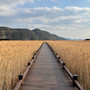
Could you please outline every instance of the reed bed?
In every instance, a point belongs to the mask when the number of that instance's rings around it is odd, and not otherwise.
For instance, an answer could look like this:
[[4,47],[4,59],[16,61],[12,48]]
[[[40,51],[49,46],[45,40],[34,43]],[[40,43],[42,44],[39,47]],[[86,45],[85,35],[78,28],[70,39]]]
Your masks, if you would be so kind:
[[77,74],[79,76],[78,79],[80,83],[85,90],[90,90],[90,41],[48,41],[49,45],[54,49],[61,58],[62,61],[66,63],[66,67],[69,69],[72,74]]
[[19,74],[24,72],[27,66],[27,64],[30,60],[31,62],[31,59],[36,50],[41,46],[42,42],[43,41],[0,41],[0,90],[13,90],[13,89],[16,84],[18,80],[18,76]]

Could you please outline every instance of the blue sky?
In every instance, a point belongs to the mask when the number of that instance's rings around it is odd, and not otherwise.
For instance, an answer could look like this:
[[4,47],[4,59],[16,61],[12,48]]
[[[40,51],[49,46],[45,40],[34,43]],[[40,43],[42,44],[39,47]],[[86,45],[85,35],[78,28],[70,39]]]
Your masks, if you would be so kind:
[[90,0],[4,0],[0,1],[0,26],[6,26],[14,28],[29,28],[31,30],[35,28],[39,28],[50,32],[66,38],[79,39],[77,38],[81,39],[90,38]]
[[88,0],[82,0],[84,1],[80,0],[34,0],[35,3],[31,4],[33,3],[29,3],[29,1],[25,2],[25,4],[23,5],[18,5],[18,7],[25,8],[39,7],[46,7],[53,8],[51,7],[56,6],[62,8],[63,8],[67,6],[72,6],[85,7],[90,7],[90,1]]

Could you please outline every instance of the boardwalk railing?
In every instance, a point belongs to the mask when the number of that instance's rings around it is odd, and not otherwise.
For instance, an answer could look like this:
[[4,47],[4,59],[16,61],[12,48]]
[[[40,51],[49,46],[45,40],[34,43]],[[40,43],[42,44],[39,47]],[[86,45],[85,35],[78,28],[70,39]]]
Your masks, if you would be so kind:
[[19,77],[18,75],[19,80],[17,84],[14,89],[15,90],[19,90],[20,86],[22,85],[25,78],[27,74],[33,63],[36,59],[38,54],[39,54],[39,52],[43,44],[42,44],[38,50],[36,52],[32,58],[32,61],[30,62],[28,62],[27,66],[28,65],[24,73],[19,75]]
[[66,71],[72,80],[73,81],[73,85],[78,86],[76,87],[80,90],[84,90],[78,81],[78,76],[75,74],[72,75],[70,71],[69,71],[65,65],[64,61],[63,63],[62,61],[55,51],[51,48],[51,47],[47,42],[47,44],[51,50],[52,52],[55,56],[58,61],[58,63],[59,61],[62,66],[64,71],[65,70]]

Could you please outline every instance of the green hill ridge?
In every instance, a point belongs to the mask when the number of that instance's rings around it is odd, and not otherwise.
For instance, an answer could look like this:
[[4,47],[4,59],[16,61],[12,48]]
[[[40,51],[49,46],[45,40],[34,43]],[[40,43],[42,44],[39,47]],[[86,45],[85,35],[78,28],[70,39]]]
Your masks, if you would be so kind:
[[65,38],[57,36],[57,35],[49,33],[49,32],[38,29],[28,30],[30,29],[18,28],[14,28],[4,27],[0,27],[0,39],[4,39],[17,40],[67,40]]

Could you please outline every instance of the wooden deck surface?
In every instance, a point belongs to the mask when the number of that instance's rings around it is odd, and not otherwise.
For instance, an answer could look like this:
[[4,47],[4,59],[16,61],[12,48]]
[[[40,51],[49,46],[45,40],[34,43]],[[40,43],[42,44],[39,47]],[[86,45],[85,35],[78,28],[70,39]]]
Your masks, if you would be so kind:
[[36,61],[33,64],[26,77],[24,81],[24,82],[20,88],[20,90],[78,90],[75,86],[74,87],[72,81],[64,70],[63,70],[61,65],[59,65],[61,64],[57,62],[54,56],[47,45],[48,44],[43,44],[43,45],[38,56],[37,57]]

